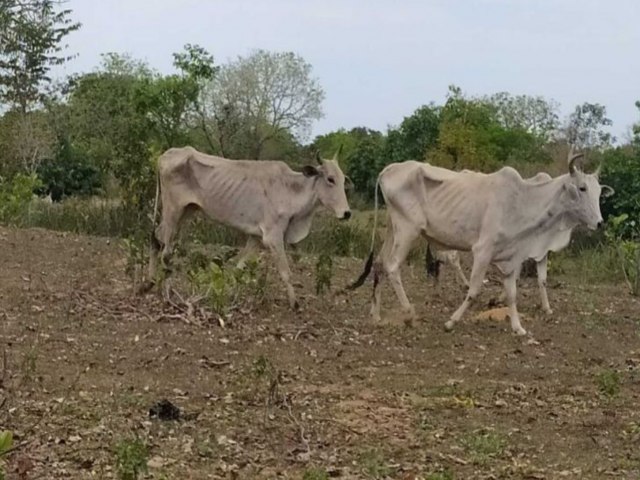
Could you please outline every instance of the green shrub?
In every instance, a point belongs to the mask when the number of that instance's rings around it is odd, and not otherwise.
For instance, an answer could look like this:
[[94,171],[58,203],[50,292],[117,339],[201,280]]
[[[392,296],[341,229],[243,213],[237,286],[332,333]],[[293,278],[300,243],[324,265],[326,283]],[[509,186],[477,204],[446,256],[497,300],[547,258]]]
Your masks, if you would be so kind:
[[18,174],[9,182],[4,182],[0,178],[0,219],[5,223],[21,226],[29,222],[30,213],[29,210],[33,196],[33,192],[42,185],[37,175],[33,174],[28,175],[24,174]]
[[188,277],[195,291],[205,299],[209,307],[219,315],[224,316],[237,306],[240,298],[244,302],[261,302],[264,298],[267,281],[267,273],[266,268],[262,268],[259,262],[255,260],[248,260],[243,268],[226,266],[218,259],[210,262],[203,268],[197,266],[188,272]]
[[634,295],[640,295],[640,243],[632,238],[640,238],[637,233],[640,229],[635,220],[630,220],[628,214],[624,213],[621,215],[609,218],[605,234],[608,241],[615,249],[619,262],[620,268],[630,292]]
[[603,370],[597,374],[596,379],[599,391],[604,395],[608,397],[613,397],[617,395],[620,390],[620,377],[617,371],[613,370]]
[[148,449],[145,443],[140,439],[136,437],[134,438],[127,438],[122,440],[117,444],[115,453],[116,459],[116,471],[117,475],[120,480],[137,480],[141,474],[146,474],[148,471],[147,463],[148,459]]
[[477,464],[485,464],[489,459],[498,457],[502,455],[507,443],[505,437],[497,432],[485,429],[481,429],[466,436],[462,439],[462,445],[471,456],[473,462]]

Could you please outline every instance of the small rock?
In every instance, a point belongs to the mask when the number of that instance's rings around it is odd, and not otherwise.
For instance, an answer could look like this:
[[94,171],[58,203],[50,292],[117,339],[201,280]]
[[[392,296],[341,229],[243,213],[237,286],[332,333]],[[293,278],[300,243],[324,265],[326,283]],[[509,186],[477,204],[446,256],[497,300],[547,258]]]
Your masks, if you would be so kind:
[[180,409],[167,400],[163,399],[152,406],[149,411],[149,416],[152,418],[156,417],[157,418],[165,421],[172,420],[176,420],[180,419],[181,415]]

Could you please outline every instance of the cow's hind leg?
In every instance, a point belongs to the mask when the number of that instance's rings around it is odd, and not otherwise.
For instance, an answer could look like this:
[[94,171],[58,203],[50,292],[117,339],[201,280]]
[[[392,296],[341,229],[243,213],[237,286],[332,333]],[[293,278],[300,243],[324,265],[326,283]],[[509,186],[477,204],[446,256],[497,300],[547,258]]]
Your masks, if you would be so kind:
[[543,259],[536,263],[537,274],[537,278],[541,299],[541,306],[544,312],[550,315],[553,313],[549,303],[546,286],[547,284],[547,268],[548,258],[546,255]]
[[400,269],[406,258],[412,246],[420,233],[414,226],[404,223],[398,225],[394,225],[393,240],[389,251],[389,255],[382,258],[382,267],[386,273],[400,303],[403,313],[408,315],[412,320],[416,318],[415,309],[408,299],[402,284]]
[[381,284],[384,278],[384,273],[381,264],[378,259],[373,266],[373,272],[374,276],[373,281],[373,290],[371,307],[370,312],[371,316],[375,322],[381,322],[381,294],[382,296]]
[[451,315],[450,320],[445,323],[445,327],[447,330],[451,330],[456,322],[460,320],[469,306],[476,298],[479,293],[481,287],[490,262],[490,256],[484,253],[478,253],[474,252],[474,257],[468,292],[463,302],[457,310]]
[[246,262],[252,254],[259,250],[260,246],[260,240],[256,237],[250,234],[247,239],[247,243],[243,248],[238,255],[237,268],[241,269],[245,267]]
[[509,314],[512,330],[519,335],[525,335],[526,333],[525,329],[521,325],[519,315],[516,305],[516,297],[517,289],[516,285],[519,274],[518,270],[513,272],[504,278],[504,290],[506,297],[507,306],[509,310]]
[[299,305],[296,299],[295,292],[291,280],[291,273],[286,256],[284,245],[284,241],[282,232],[271,232],[263,236],[263,244],[269,249],[273,256],[278,270],[282,280],[286,287],[289,304],[292,309],[298,309]]
[[449,262],[455,267],[457,275],[460,280],[464,286],[468,288],[469,287],[469,283],[462,269],[460,262],[460,258],[458,252],[455,252],[455,256],[454,254]]

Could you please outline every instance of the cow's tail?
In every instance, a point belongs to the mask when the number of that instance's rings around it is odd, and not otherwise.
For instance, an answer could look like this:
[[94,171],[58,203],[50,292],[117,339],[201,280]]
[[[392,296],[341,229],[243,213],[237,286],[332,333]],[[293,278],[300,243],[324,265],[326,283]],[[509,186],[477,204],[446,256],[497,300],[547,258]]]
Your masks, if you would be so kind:
[[374,251],[377,227],[378,207],[378,193],[380,180],[380,176],[378,176],[375,186],[374,195],[374,217],[371,241],[370,253],[365,263],[363,271],[356,281],[346,287],[346,290],[354,290],[363,285],[371,272],[374,259]]
[[151,239],[151,243],[152,253],[155,253],[160,250],[161,246],[159,241],[156,236],[156,223],[158,215],[159,204],[160,194],[160,185],[159,170],[160,169],[156,168],[156,187],[152,220]]
[[145,282],[144,280],[138,289],[138,294],[143,294],[151,290],[156,283],[155,274],[155,270],[158,260],[158,256],[162,246],[156,235],[156,223],[158,215],[158,207],[160,199],[160,189],[159,172],[157,169],[156,174],[156,190],[154,202],[153,215],[151,219],[150,245],[149,258],[149,270],[148,277]]
[[432,277],[437,280],[439,276],[440,271],[441,261],[434,256],[429,243],[427,243],[426,258],[425,257],[426,272],[428,277]]

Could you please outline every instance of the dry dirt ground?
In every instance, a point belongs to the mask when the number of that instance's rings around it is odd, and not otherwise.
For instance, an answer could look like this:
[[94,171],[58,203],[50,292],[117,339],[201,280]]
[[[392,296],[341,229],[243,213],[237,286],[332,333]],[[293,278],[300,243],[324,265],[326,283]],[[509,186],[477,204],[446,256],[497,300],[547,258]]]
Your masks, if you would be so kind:
[[[619,286],[583,284],[579,278],[552,277],[550,295],[554,316],[546,319],[537,308],[538,294],[532,282],[523,280],[519,296],[528,337],[512,336],[506,321],[476,320],[470,314],[449,334],[441,325],[464,296],[448,271],[437,288],[427,282],[419,268],[405,270],[405,285],[424,321],[413,326],[371,324],[368,315],[370,283],[351,296],[314,296],[313,261],[305,258],[293,267],[304,310],[298,314],[288,311],[282,286],[271,270],[267,300],[261,308],[234,314],[223,327],[214,322],[189,324],[172,314],[157,295],[134,297],[124,271],[125,257],[121,245],[114,241],[46,231],[0,229],[0,338],[4,355],[0,381],[0,428],[15,431],[17,448],[6,457],[8,478],[43,479],[116,478],[116,445],[136,435],[149,446],[149,472],[143,479],[321,479],[325,478],[458,479],[640,479],[640,303]],[[149,418],[151,405],[166,398],[182,410],[183,418],[174,422]],[[336,260],[334,285],[343,285],[360,272],[361,260]],[[385,317],[395,320],[398,305],[385,285]],[[484,306],[499,290],[490,284],[481,297]]]

